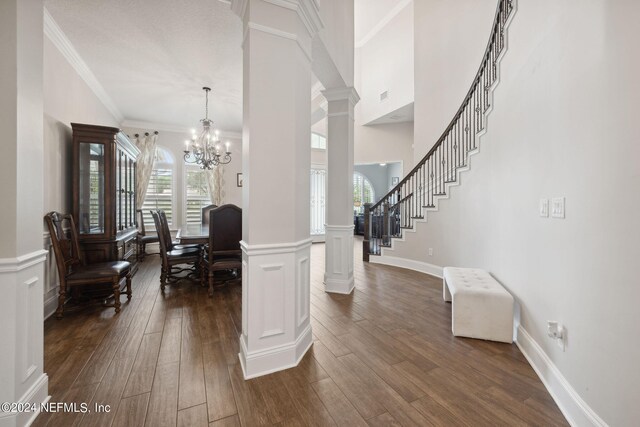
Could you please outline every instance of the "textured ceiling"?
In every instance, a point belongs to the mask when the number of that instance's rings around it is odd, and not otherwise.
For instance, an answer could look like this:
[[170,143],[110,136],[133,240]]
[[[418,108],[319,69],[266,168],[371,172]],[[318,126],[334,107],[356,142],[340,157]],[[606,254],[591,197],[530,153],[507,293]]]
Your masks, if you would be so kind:
[[178,127],[194,127],[204,115],[204,93],[201,89],[204,85],[212,87],[210,98],[210,114],[218,128],[228,131],[240,131],[242,123],[242,26],[239,18],[232,13],[228,4],[215,0],[45,0],[45,6],[112,99],[127,121],[143,121]]
[[370,32],[387,16],[400,1],[398,0],[355,0],[354,6],[355,22],[355,39],[356,43],[360,42]]

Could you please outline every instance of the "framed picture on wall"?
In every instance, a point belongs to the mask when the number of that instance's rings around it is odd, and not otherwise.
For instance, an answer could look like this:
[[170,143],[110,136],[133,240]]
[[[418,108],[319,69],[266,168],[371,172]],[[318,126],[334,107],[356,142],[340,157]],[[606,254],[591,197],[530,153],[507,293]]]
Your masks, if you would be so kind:
[[242,173],[237,173],[237,187],[242,187],[243,185],[243,177]]
[[391,185],[395,187],[399,182],[399,177],[392,177],[391,180]]

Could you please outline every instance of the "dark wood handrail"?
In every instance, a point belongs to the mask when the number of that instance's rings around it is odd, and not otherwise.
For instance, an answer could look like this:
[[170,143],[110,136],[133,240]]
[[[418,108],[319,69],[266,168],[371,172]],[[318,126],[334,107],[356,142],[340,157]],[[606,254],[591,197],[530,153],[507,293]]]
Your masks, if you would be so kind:
[[493,23],[491,34],[484,53],[482,62],[469,90],[462,103],[450,123],[435,144],[423,158],[398,184],[376,203],[371,206],[371,210],[373,210],[382,204],[384,200],[390,197],[402,187],[430,158],[442,144],[449,133],[453,128],[468,105],[471,98],[476,89],[484,71],[489,61],[495,37],[500,27],[500,19],[506,3],[511,7],[511,0],[499,0],[499,2]]
[[[404,178],[377,202],[366,206],[365,213],[365,234],[363,242],[363,259],[368,260],[370,254],[380,254],[382,246],[389,246],[392,237],[402,237],[402,229],[413,228],[413,221],[423,217],[422,208],[434,208],[437,199],[445,195],[449,184],[457,180],[457,170],[466,166],[469,153],[476,149],[479,137],[485,129],[486,115],[492,105],[491,91],[498,78],[498,62],[505,46],[505,30],[514,7],[513,0],[499,0],[490,35],[480,66],[461,105],[444,131],[427,153]],[[372,217],[383,217],[382,228],[377,221],[373,227]],[[388,212],[393,211],[393,219]]]

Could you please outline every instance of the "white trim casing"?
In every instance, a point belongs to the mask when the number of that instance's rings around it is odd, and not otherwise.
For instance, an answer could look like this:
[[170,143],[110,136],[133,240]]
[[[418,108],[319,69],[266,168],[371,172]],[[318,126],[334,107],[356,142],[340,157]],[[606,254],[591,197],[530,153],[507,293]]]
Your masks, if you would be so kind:
[[373,38],[377,34],[396,16],[407,6],[412,3],[413,0],[401,0],[394,8],[390,10],[388,14],[383,17],[368,33],[355,43],[355,48],[359,48],[363,46]]
[[45,7],[44,12],[44,33],[57,48],[73,68],[117,121],[119,123],[123,121],[124,117],[112,99],[79,54],[75,48]]
[[[319,4],[317,0],[262,0],[268,3],[294,11],[295,11],[311,37],[324,27],[320,14]],[[243,20],[246,12],[249,0],[231,0],[230,2],[232,11],[238,15]]]
[[[0,301],[0,334],[3,338],[3,344],[0,348],[0,359],[3,363],[0,367],[0,378],[2,378],[2,387],[0,391],[4,401],[26,403],[39,405],[48,399],[48,377],[43,371],[43,312],[42,308],[44,265],[47,251],[40,249],[14,258],[0,259],[0,282],[3,287],[3,297]],[[0,426],[21,426],[30,424],[36,414],[28,412],[19,413],[0,413]]]
[[[120,126],[124,128],[146,129],[159,131],[160,132],[164,132],[183,133],[189,136],[191,135],[191,127],[146,121],[140,121],[127,119],[121,122]],[[220,130],[219,135],[221,138],[242,139],[242,133],[233,131],[224,130]]]
[[16,273],[43,262],[46,261],[47,251],[43,249],[13,258],[8,258],[0,259],[0,273]]
[[300,49],[309,61],[312,61],[312,57],[311,46],[306,46],[298,35],[280,30],[275,28],[252,22],[250,22],[246,25],[243,37],[242,47],[244,48],[245,42],[250,30],[254,30],[259,31],[264,33],[296,42],[296,43]]
[[565,417],[571,426],[607,426],[607,423],[598,416],[595,412],[579,395],[540,346],[520,324],[517,328],[517,333],[516,344],[543,383]]
[[325,291],[330,293],[349,294],[353,292],[355,286],[353,272],[354,259],[353,258],[353,235],[354,225],[325,225],[325,273],[324,277]]
[[312,336],[310,322],[310,248],[312,239],[309,238],[298,242],[260,245],[250,245],[243,241],[241,245],[243,254],[242,267],[242,333],[240,337],[240,352],[239,356],[245,379],[249,379],[296,366],[312,344]]
[[427,274],[441,279],[443,276],[443,267],[419,261],[408,259],[384,255],[379,256],[371,255],[369,262],[373,264],[379,264],[403,268],[412,270]]

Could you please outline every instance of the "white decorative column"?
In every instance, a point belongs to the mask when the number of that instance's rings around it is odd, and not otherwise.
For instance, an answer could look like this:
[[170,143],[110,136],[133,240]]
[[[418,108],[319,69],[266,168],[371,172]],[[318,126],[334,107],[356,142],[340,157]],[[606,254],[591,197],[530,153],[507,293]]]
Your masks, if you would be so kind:
[[325,232],[325,272],[324,279],[326,292],[346,294],[352,293],[354,287],[353,268],[354,264],[353,247],[353,234],[354,230],[353,211],[353,174],[354,152],[354,107],[360,99],[354,87],[344,87],[342,88],[328,89],[322,92],[328,102],[328,135],[327,139],[328,163],[327,222]]
[[240,359],[246,379],[296,366],[312,343],[310,320],[310,177],[311,40],[321,24],[315,0],[239,0],[232,2],[232,9],[242,17],[244,26],[243,137],[243,210],[242,333],[240,340]]
[[[43,278],[46,253],[43,249],[43,90],[43,0],[1,0],[0,5],[0,114],[0,135],[2,151],[0,158],[0,195],[3,205],[0,212],[0,334],[2,341],[0,348],[0,402],[29,403],[39,405],[48,398],[48,380],[43,371]],[[0,426],[25,426],[38,414],[31,412],[13,413],[0,411]]]

